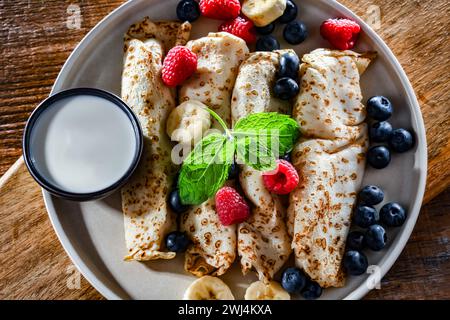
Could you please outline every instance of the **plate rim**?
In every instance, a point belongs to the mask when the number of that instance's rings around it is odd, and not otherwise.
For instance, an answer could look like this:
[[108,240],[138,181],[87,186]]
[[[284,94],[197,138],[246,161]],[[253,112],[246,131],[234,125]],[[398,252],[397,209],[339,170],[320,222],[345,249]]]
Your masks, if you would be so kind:
[[[415,162],[419,164],[417,169],[419,173],[419,181],[415,200],[407,222],[399,233],[399,237],[391,253],[380,267],[381,280],[399,257],[410,237],[415,225],[421,208],[426,185],[427,171],[428,164],[427,159],[427,145],[424,122],[418,100],[411,84],[404,70],[395,55],[379,35],[357,15],[347,7],[335,0],[318,0],[328,5],[337,11],[354,20],[361,25],[362,29],[366,35],[378,44],[387,62],[399,78],[401,85],[405,89],[410,106],[412,115],[417,124],[417,135],[420,139],[417,148],[418,158]],[[42,192],[46,209],[53,228],[61,244],[72,262],[86,279],[101,295],[110,300],[118,300],[122,298],[106,286],[89,268],[72,244],[57,216],[51,195],[43,189]],[[73,50],[61,69],[52,87],[50,95],[56,94],[59,83],[64,76],[69,65],[78,58],[79,54],[93,36],[106,26],[110,21],[133,5],[135,1],[127,1],[115,9],[94,26],[83,38]],[[363,298],[370,290],[364,281],[355,289],[342,299],[346,300],[354,300]]]

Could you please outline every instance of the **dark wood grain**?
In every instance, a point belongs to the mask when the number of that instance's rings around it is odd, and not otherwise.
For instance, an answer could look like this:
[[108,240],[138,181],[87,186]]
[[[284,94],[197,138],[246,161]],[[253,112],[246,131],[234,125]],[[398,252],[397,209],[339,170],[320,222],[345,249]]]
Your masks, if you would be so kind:
[[[392,49],[405,69],[416,91],[422,110],[427,130],[429,165],[426,202],[445,191],[423,208],[413,234],[402,255],[382,282],[381,290],[375,290],[368,295],[367,299],[426,299],[439,298],[450,299],[450,241],[450,169],[450,109],[447,104],[450,96],[449,53],[450,7],[447,0],[359,0],[341,0],[344,4],[363,17],[368,15],[366,11],[369,5],[379,5],[382,16],[380,34]],[[61,67],[74,47],[99,20],[124,1],[114,1],[52,1],[45,0],[25,1],[1,0],[0,8],[0,176],[6,171],[21,155],[21,139],[25,122],[33,108],[49,94],[52,85]],[[0,299],[101,299],[101,295],[82,278],[79,289],[72,289],[67,285],[73,277],[72,264],[59,243],[47,217],[39,189],[21,165],[7,174],[11,180],[3,178],[0,190]],[[71,3],[80,5],[83,21],[80,29],[68,29],[66,25],[67,9]]]

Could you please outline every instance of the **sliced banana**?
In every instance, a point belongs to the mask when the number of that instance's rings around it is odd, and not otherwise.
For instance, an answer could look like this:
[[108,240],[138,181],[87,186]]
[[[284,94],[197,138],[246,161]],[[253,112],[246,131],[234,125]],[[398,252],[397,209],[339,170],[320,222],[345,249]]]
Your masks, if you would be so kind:
[[235,300],[235,299],[229,287],[220,279],[216,277],[208,276],[203,276],[195,281],[189,286],[184,295],[183,300]]
[[204,108],[207,106],[199,101],[194,100],[190,100],[182,103],[177,107],[172,110],[167,120],[166,131],[172,141],[175,141],[186,145],[193,144],[201,139],[203,135],[211,126],[211,117],[208,111]]
[[278,282],[271,281],[268,285],[261,281],[256,281],[249,286],[246,291],[245,296],[245,300],[290,300],[290,294],[284,290]]
[[274,21],[281,16],[286,8],[286,0],[244,0],[242,6],[242,13],[250,19],[256,26],[260,27],[265,26],[269,24]]

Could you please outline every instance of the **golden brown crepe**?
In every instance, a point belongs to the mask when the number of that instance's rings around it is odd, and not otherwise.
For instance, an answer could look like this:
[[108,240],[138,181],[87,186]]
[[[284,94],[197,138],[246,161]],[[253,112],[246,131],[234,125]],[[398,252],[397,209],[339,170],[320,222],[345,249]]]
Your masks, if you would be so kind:
[[171,161],[171,152],[172,146],[165,130],[166,119],[171,110],[176,106],[175,96],[176,92],[162,84],[161,73],[163,56],[173,46],[177,44],[185,44],[189,38],[190,30],[190,24],[169,21],[159,22],[152,22],[147,18],[142,21],[131,26],[125,37],[125,47],[124,68],[122,78],[122,98],[132,109],[139,119],[144,135],[144,150],[139,166],[132,178],[122,189],[122,203],[124,218],[126,245],[128,250],[127,260],[136,260],[141,261],[159,259],[170,259],[175,257],[175,253],[162,251],[163,241],[166,234],[176,228],[175,216],[168,207],[166,199],[168,193],[171,189],[174,175],[177,169]]
[[[246,165],[240,165],[241,171],[239,179],[242,187],[247,197],[254,205],[251,215],[248,220],[238,225],[238,253],[241,257],[241,267],[244,274],[248,273],[253,267],[256,271],[260,280],[268,284],[277,271],[281,268],[288,258],[291,252],[291,241],[286,230],[285,219],[285,209],[276,195],[271,194],[264,185],[261,172]],[[275,98],[271,90],[274,84],[281,54],[289,51],[283,50],[273,52],[258,52],[251,54],[249,58],[241,64],[233,93],[232,104],[232,113],[233,123],[246,116],[253,113],[270,112],[288,113],[289,103]]]
[[182,102],[191,99],[200,101],[219,114],[229,125],[231,121],[230,101],[232,92],[240,63],[244,60],[249,51],[245,41],[227,32],[219,32],[217,33],[209,33],[207,37],[203,37],[195,40],[189,41],[186,46],[196,54],[198,59],[198,66],[197,70],[181,87],[179,91],[179,100]]
[[365,108],[361,101],[360,76],[374,58],[374,54],[360,54],[350,51],[336,51],[324,49],[318,49],[303,56],[300,70],[301,88],[292,114],[300,125],[303,136],[292,153],[292,161],[300,176],[300,183],[290,196],[290,205],[288,211],[288,225],[297,266],[305,271],[311,278],[323,287],[340,287],[344,285],[344,275],[341,268],[341,263],[344,252],[346,239],[351,222],[352,209],[363,177],[365,164],[364,159],[368,144],[367,126],[364,122],[365,118]]
[[[180,102],[191,99],[200,101],[213,109],[230,127],[231,121],[230,100],[239,65],[248,53],[248,48],[243,40],[228,33],[221,32],[219,33],[211,33],[206,37],[191,41],[186,45],[198,56],[198,68],[195,74],[179,88]],[[207,274],[220,275],[224,274],[234,262],[236,255],[236,226],[223,226],[220,222],[216,212],[213,198],[199,205],[195,206],[182,216],[181,230],[185,231],[193,242],[186,251],[185,260],[185,270],[199,277]]]
[[230,268],[236,257],[236,225],[224,226],[220,223],[215,208],[215,204],[214,197],[197,206],[194,206],[191,210],[183,215],[181,223],[181,230],[187,233],[193,243],[187,249],[185,257],[185,270],[199,277],[210,274],[219,276],[223,274]]

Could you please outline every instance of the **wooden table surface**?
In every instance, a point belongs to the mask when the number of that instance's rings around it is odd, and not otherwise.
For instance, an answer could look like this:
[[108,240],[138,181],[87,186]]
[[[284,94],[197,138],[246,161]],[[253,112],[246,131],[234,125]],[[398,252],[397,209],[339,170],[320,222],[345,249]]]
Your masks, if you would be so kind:
[[[450,29],[450,7],[447,0],[340,0],[362,18],[371,20],[379,8],[381,15],[381,23],[378,32],[395,53],[410,79],[420,102],[427,130],[429,169],[425,204],[411,238],[399,259],[382,281],[381,290],[375,290],[367,295],[366,299],[450,299],[450,158],[450,110],[448,106],[450,94],[450,41],[448,33]],[[21,156],[21,139],[25,123],[30,113],[40,101],[47,97],[62,65],[78,42],[98,21],[124,1],[114,0],[52,1],[32,0],[24,1],[0,0],[0,177]],[[19,162],[0,179],[0,299],[102,299],[101,295],[81,276],[79,284],[77,273],[56,237],[45,212],[40,190]],[[80,28],[76,28],[77,7],[82,18]]]

